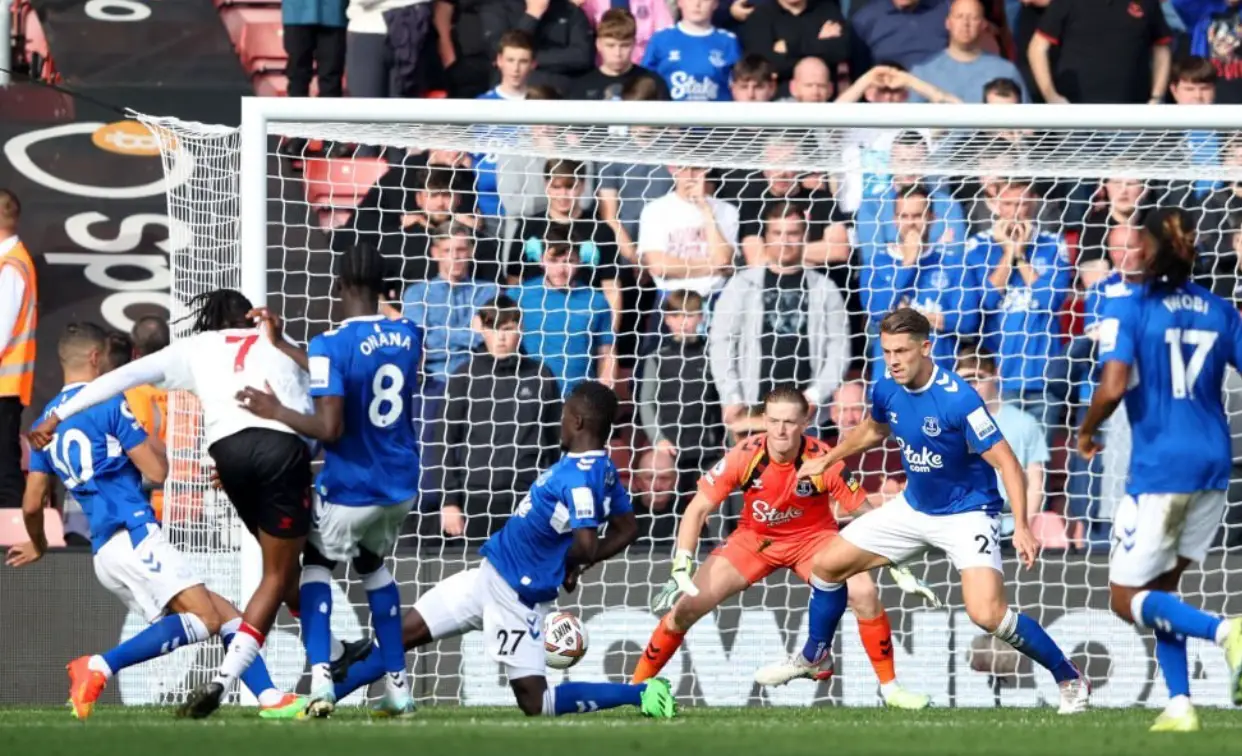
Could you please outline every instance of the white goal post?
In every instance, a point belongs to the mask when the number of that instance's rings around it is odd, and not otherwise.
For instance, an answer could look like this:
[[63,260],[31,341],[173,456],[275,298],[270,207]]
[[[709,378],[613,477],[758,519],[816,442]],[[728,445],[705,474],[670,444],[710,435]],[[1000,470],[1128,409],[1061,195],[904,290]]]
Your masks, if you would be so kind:
[[[835,291],[849,333],[829,333],[829,349],[843,354],[800,352],[791,373],[775,367],[776,357],[756,356],[759,385],[798,379],[818,404],[819,423],[827,434],[843,422],[833,391],[873,367],[869,331],[877,302],[924,308],[950,339],[946,318],[974,323],[950,335],[964,350],[969,344],[989,353],[1001,367],[1001,386],[1037,387],[1004,399],[1046,425],[1024,425],[1050,514],[1040,520],[1049,547],[1034,571],[1020,572],[1006,551],[1009,598],[1045,624],[1095,681],[1097,706],[1164,705],[1166,695],[1148,638],[1107,612],[1107,519],[1124,479],[1125,428],[1109,438],[1112,457],[1100,466],[1073,466],[1072,431],[1090,381],[1090,338],[1082,331],[1083,310],[1108,268],[1127,264],[1124,227],[1150,207],[1179,203],[1200,217],[1201,252],[1235,267],[1210,267],[1203,279],[1226,288],[1225,276],[1242,281],[1242,106],[801,104],[243,98],[240,128],[137,115],[161,138],[173,227],[171,316],[195,294],[222,286],[241,289],[256,305],[272,305],[302,341],[328,328],[332,248],[351,227],[345,206],[312,205],[300,169],[277,152],[277,138],[387,148],[389,159],[428,150],[476,156],[444,165],[452,175],[481,176],[486,160],[510,179],[493,190],[511,216],[537,216],[545,197],[545,160],[581,164],[588,195],[610,190],[616,205],[637,201],[624,219],[590,208],[581,217],[610,230],[620,285],[654,292],[646,256],[661,254],[657,220],[635,212],[657,196],[626,196],[626,184],[639,170],[675,187],[673,166],[710,168],[709,187],[733,210],[716,208],[713,217],[734,250],[732,276],[750,266],[763,308],[810,307],[781,300],[784,274],[761,271],[775,182],[790,181],[830,250],[799,285]],[[796,576],[778,572],[694,627],[666,674],[692,705],[878,705],[876,680],[848,615],[837,645],[837,675],[831,683],[761,692],[751,684],[753,671],[805,637],[805,590]],[[933,610],[876,575],[893,627],[898,680],[932,696],[936,706],[1033,706],[1056,700],[1048,674],[992,651],[964,614],[954,578],[940,553],[910,565],[948,605]],[[214,589],[240,601],[257,585],[257,554],[224,500],[208,488],[196,410],[186,397],[174,396],[171,444],[176,459],[165,508],[180,548],[192,553]],[[590,573],[560,604],[582,615],[592,639],[588,657],[569,673],[576,680],[628,674],[656,622],[648,600],[664,584],[672,545],[666,531]],[[411,654],[416,692],[426,703],[505,704],[512,700],[476,638]],[[1230,514],[1218,546],[1182,581],[1189,598],[1216,612],[1242,613],[1242,497],[1230,492]],[[986,292],[992,229],[1004,221],[1000,197],[1011,186],[1023,187],[1036,281],[1010,284],[1008,294]],[[440,578],[476,559],[473,551],[440,538],[434,511],[397,548],[395,572],[406,604]],[[753,406],[754,381],[741,374],[741,336],[717,336],[726,320],[745,320],[729,284],[709,284],[710,324],[704,327],[711,372],[707,382],[722,397],[735,389]],[[647,359],[665,337],[656,316],[672,284],[650,297],[622,292],[608,301],[616,321],[642,333],[619,355],[634,403],[642,404],[635,374],[659,362]],[[163,662],[121,674],[126,703],[150,703],[177,697],[217,662],[216,652],[181,650]],[[657,470],[663,458],[647,451],[660,408],[626,410],[624,471],[636,487],[671,475],[673,486],[685,491],[694,469]],[[491,217],[478,197],[488,191],[480,182],[464,188],[476,205],[450,211],[475,217],[477,244],[492,243],[499,271],[538,266],[544,245],[530,258],[516,223]],[[1227,676],[1220,650],[1190,642],[1195,700],[1204,705],[1226,705]],[[295,685],[304,672],[297,628],[284,617],[264,652],[279,685]],[[368,632],[366,602],[352,574],[337,580],[334,632],[349,639]],[[419,197],[429,185],[395,182],[397,223],[382,240],[421,234]],[[911,282],[936,263],[957,277],[946,283],[931,272],[928,296],[973,304],[946,311],[943,299],[925,300],[922,282],[901,290],[880,269],[911,266]],[[892,183],[923,186],[922,226],[897,219]],[[815,343],[805,323],[783,342],[779,324],[760,315],[760,345]],[[735,506],[713,521],[700,558],[730,528]],[[571,326],[544,326],[570,350]],[[729,434],[693,458],[711,464]],[[920,239],[904,259],[899,233]],[[895,142],[923,147],[894,159]],[[1026,334],[1006,314],[1028,312]],[[651,522],[668,522],[676,515],[653,507]],[[604,364],[593,352],[584,355],[592,371]],[[1034,357],[1021,344],[1045,340]],[[1231,413],[1242,393],[1229,391]]]

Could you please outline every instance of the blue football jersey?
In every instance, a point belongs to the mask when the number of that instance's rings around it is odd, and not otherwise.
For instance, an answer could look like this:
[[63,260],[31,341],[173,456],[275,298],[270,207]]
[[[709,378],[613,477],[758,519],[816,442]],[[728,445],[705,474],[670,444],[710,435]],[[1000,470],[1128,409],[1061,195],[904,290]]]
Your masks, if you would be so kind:
[[1125,403],[1133,443],[1126,492],[1133,496],[1145,493],[1181,493],[1228,489],[1232,461],[1230,433],[1221,393],[1227,364],[1237,367],[1242,356],[1242,317],[1232,305],[1197,284],[1189,283],[1170,291],[1159,291],[1144,283],[1133,296],[1116,300],[1107,307],[1098,327],[1100,362],[1119,361],[1131,367]]
[[741,57],[741,46],[733,33],[722,29],[714,28],[704,33],[687,32],[681,23],[657,32],[651,38],[646,49],[642,65],[660,75],[667,83],[672,101],[726,101],[732,99],[729,85],[733,66]]
[[871,413],[874,420],[888,425],[900,448],[907,478],[906,499],[913,509],[931,515],[945,515],[971,511],[999,512],[1003,505],[994,468],[980,456],[1004,438],[996,422],[975,390],[953,372],[936,366],[927,387],[911,390],[899,385],[887,375],[877,382],[873,391]]
[[391,320],[379,315],[345,320],[339,327],[312,338],[308,349],[311,397],[334,396],[344,397],[344,431],[335,443],[325,445],[324,465],[315,484],[321,497],[334,504],[363,506],[396,504],[412,499],[418,491],[420,468],[418,441],[415,426],[419,368],[422,355],[422,332],[408,319]]
[[[142,486],[142,475],[126,454],[148,438],[140,423],[135,419],[123,397],[118,396],[72,416],[60,423],[51,443],[45,449],[31,451],[30,471],[56,476],[79,503],[89,522],[92,549],[95,553],[119,530],[129,530],[138,542],[147,535],[147,526],[158,522]],[[79,392],[85,383],[66,385],[42,411],[40,421]]]
[[531,605],[556,599],[566,573],[566,556],[572,544],[574,529],[600,527],[612,516],[632,512],[628,491],[619,482],[617,469],[604,450],[579,454],[567,454],[552,467],[540,475],[505,525],[484,544],[481,553],[523,600]]

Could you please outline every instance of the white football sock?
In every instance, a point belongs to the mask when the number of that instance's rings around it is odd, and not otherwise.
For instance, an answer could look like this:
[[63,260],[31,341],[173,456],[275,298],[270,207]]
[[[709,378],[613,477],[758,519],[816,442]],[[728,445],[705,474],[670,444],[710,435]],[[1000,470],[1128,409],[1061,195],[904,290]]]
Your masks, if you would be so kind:
[[1226,619],[1219,624],[1216,632],[1215,641],[1218,646],[1223,646],[1232,631],[1233,623],[1239,621],[1236,619]]
[[340,659],[344,654],[344,644],[339,639],[334,636],[331,636],[330,641],[330,660],[334,662]]
[[88,662],[88,669],[103,674],[107,680],[113,676],[113,671],[101,655],[92,655]]
[[243,623],[235,635],[226,655],[213,681],[222,685],[227,693],[231,689],[232,685],[236,680],[253,662],[259,653],[261,645],[261,637],[256,637],[254,629]]
[[265,707],[270,707],[278,704],[285,698],[285,693],[275,688],[270,688],[258,694],[257,698],[260,706]]
[[882,697],[886,699],[893,693],[900,689],[900,685],[894,680],[887,683],[881,683],[880,688]]
[[325,688],[332,689],[334,683],[332,677],[330,666],[329,664],[318,664],[312,666],[311,673],[312,674],[311,687],[312,692],[318,691]]

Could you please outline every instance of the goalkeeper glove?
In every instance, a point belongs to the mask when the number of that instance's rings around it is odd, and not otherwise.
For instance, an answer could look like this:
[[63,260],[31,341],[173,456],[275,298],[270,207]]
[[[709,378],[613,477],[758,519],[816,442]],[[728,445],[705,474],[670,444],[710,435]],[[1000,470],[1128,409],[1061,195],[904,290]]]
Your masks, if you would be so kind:
[[902,592],[922,596],[934,609],[944,606],[939,598],[923,581],[918,578],[906,567],[902,565],[891,565],[888,572]]
[[671,608],[682,593],[697,597],[699,591],[692,581],[692,576],[694,569],[694,558],[690,551],[678,550],[674,557],[671,575],[663,588],[655,598],[652,604],[652,611],[657,614],[662,614]]

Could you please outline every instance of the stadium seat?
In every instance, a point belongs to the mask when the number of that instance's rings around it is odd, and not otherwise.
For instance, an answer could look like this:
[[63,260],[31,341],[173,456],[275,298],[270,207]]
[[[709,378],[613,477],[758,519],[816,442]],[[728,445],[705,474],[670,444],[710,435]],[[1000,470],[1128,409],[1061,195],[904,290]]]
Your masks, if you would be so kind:
[[233,46],[240,51],[241,39],[245,28],[252,24],[281,25],[281,10],[277,9],[254,6],[238,6],[222,9],[220,14],[221,20],[225,27]]
[[1031,530],[1037,541],[1044,549],[1055,550],[1064,550],[1068,548],[1069,544],[1066,532],[1066,522],[1058,513],[1045,511],[1036,514],[1031,520]]
[[287,57],[283,46],[282,27],[279,23],[263,23],[245,24],[241,32],[238,44],[238,52],[243,66],[251,75],[284,70]]
[[[0,511],[0,547],[6,547],[25,542],[29,539],[20,510],[5,509]],[[44,508],[44,528],[49,547],[60,548],[65,546],[63,524],[60,511],[50,508]]]
[[388,169],[388,165],[383,159],[349,158],[313,158],[305,161],[304,172],[308,204],[319,210],[347,209],[356,205],[359,200]]

